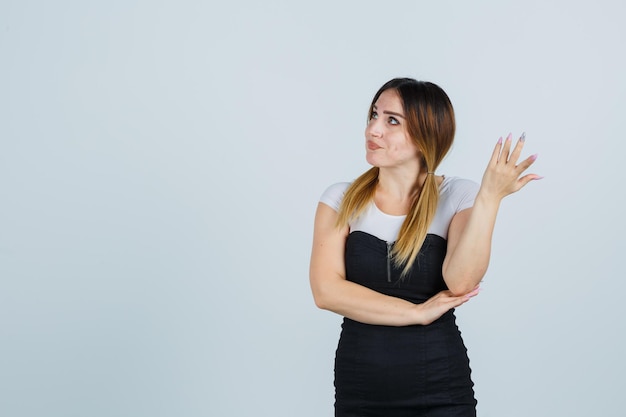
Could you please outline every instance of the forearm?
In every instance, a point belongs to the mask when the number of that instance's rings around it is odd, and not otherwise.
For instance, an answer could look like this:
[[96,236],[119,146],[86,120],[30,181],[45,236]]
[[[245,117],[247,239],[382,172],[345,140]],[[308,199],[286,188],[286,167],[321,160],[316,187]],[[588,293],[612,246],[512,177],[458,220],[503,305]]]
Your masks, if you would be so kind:
[[448,254],[442,271],[445,282],[452,293],[458,295],[470,291],[479,284],[487,270],[490,258],[492,240],[500,199],[490,196],[481,189],[478,194],[466,225],[459,237],[457,243]]
[[[536,153],[518,163],[519,157],[525,142],[523,134],[511,152],[512,135],[510,133],[504,143],[500,137],[495,147],[489,163],[485,171],[481,185],[469,218],[464,227],[454,227],[454,234],[449,232],[448,247],[448,253],[442,270],[445,281],[452,293],[459,294],[475,287],[483,277],[488,267],[491,250],[491,242],[497,214],[501,200],[508,195],[518,191],[531,181],[541,179],[537,174],[529,174],[521,176],[524,171],[533,164],[537,157]],[[450,234],[454,242],[450,244]]]
[[359,322],[376,325],[403,326],[417,324],[422,324],[426,321],[422,314],[420,305],[398,298],[385,295],[355,283],[339,278],[322,286],[313,287],[313,292],[316,305],[320,308],[330,311]]

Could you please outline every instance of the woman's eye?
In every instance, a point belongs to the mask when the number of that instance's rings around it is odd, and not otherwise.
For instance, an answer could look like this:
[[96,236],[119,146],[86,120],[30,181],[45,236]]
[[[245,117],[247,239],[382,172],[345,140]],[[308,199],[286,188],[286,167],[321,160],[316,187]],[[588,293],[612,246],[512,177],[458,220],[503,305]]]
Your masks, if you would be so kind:
[[378,117],[378,116],[377,112],[373,111],[370,116],[370,119],[377,119]]
[[389,119],[389,123],[392,125],[399,125],[399,121],[395,118],[394,117],[390,117]]

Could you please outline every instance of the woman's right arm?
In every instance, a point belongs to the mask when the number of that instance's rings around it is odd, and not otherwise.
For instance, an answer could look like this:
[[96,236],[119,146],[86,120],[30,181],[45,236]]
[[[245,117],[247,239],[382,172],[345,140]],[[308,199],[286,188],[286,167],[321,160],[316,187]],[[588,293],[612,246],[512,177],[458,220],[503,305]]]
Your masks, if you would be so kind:
[[315,303],[319,308],[328,310],[359,322],[378,325],[401,326],[417,324],[429,324],[451,309],[464,303],[477,294],[477,290],[461,296],[454,296],[448,291],[441,292],[422,304],[415,304],[402,299],[385,295],[355,283],[346,280],[344,258],[348,227],[339,228],[335,226],[338,214],[335,210],[323,203],[319,203],[315,218],[313,245],[310,266],[310,282]]

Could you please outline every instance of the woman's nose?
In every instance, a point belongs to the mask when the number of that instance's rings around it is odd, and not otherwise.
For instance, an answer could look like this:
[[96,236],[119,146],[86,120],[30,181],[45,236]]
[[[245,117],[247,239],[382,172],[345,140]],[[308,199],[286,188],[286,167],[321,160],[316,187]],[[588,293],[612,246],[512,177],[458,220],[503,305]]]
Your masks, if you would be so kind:
[[382,127],[378,119],[371,119],[367,127],[368,133],[373,136],[376,137],[380,137],[382,133]]

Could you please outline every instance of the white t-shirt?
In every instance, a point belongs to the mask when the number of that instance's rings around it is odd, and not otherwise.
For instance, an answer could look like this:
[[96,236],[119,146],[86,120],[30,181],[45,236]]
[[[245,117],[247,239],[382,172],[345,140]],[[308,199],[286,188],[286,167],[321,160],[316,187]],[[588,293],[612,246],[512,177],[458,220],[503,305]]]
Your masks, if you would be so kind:
[[[475,197],[478,191],[479,185],[473,181],[456,177],[444,177],[443,181],[439,188],[440,196],[436,213],[427,233],[437,235],[447,240],[448,229],[451,221],[456,213],[473,206]],[[360,216],[349,223],[350,232],[355,231],[363,231],[388,242],[395,242],[406,216],[390,215],[380,211],[373,200]],[[345,192],[351,183],[341,182],[330,186],[321,196],[319,201],[338,211]]]

